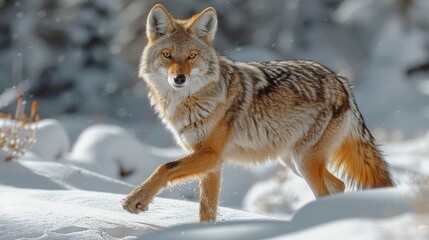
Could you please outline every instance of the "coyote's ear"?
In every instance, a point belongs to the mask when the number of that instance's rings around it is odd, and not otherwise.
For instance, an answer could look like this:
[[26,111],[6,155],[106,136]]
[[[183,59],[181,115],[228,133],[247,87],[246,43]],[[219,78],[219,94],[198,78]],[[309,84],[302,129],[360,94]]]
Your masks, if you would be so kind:
[[196,15],[192,18],[193,22],[190,28],[191,32],[197,36],[199,38],[200,38],[208,44],[212,46],[215,34],[215,33],[217,29],[217,15],[215,9],[211,7],[204,9],[201,13],[200,13]]
[[159,37],[168,33],[169,32],[173,31],[175,28],[175,24],[173,19],[166,9],[160,4],[156,4],[151,10],[148,15],[147,20],[146,27],[146,31],[147,37],[149,41],[153,41],[157,39]]

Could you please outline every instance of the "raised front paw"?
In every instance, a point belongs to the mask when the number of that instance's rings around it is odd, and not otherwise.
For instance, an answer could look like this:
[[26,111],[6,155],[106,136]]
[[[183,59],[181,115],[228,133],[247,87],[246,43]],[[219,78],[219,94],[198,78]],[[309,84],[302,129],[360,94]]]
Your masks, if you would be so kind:
[[147,195],[144,191],[136,192],[133,191],[125,198],[121,201],[121,204],[124,209],[129,212],[135,214],[146,211],[148,210],[148,206],[152,200],[152,198]]

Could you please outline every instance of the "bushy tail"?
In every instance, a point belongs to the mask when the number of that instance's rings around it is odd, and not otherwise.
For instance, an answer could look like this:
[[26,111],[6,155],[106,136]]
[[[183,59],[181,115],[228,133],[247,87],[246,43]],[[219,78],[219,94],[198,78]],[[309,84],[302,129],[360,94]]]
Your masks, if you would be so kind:
[[348,184],[361,188],[372,188],[394,186],[394,183],[391,178],[388,165],[383,159],[382,155],[374,142],[374,139],[366,126],[354,100],[350,97],[350,105],[351,109],[350,116],[349,129],[344,140],[336,151],[335,150],[331,157],[331,164],[336,170],[342,172]]

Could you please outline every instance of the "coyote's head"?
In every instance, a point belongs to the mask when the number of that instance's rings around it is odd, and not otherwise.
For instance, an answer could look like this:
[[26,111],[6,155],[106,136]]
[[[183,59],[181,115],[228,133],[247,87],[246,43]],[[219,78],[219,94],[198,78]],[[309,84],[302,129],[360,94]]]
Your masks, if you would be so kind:
[[139,75],[152,86],[162,91],[175,90],[185,90],[190,93],[195,92],[211,82],[217,81],[219,73],[218,63],[219,63],[217,52],[213,47],[213,42],[217,26],[217,17],[214,8],[208,8],[188,19],[184,20],[174,19],[161,4],[157,4],[151,10],[147,18],[146,30],[148,42],[143,52],[140,65],[140,71]]

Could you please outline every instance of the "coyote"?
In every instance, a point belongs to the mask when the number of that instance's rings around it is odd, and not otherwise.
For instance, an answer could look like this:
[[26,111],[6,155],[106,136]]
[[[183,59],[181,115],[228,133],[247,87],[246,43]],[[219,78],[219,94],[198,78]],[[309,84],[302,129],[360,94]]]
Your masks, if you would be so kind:
[[219,54],[213,46],[217,23],[216,9],[210,7],[186,20],[174,19],[161,4],[153,6],[148,16],[146,29],[148,42],[143,51],[138,75],[145,81],[149,91],[150,102],[162,121],[175,137],[179,145],[190,153],[185,157],[159,166],[152,175],[132,191],[122,202],[124,209],[132,213],[145,211],[155,195],[167,185],[196,177],[200,182],[200,221],[216,221],[217,207],[221,181],[222,163],[231,162],[246,165],[262,163],[272,159],[278,159],[306,181],[317,198],[344,191],[345,184],[326,169],[328,165],[343,174],[346,182],[358,188],[371,188],[393,186],[387,164],[383,159],[358,109],[346,78],[337,75],[332,71],[318,63],[303,60],[260,62],[234,62]]

